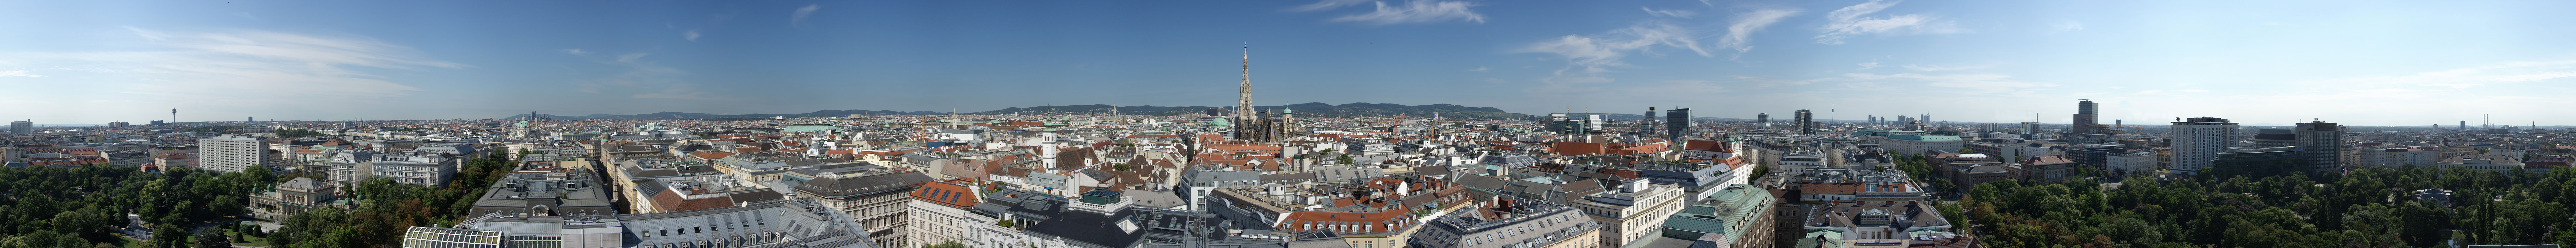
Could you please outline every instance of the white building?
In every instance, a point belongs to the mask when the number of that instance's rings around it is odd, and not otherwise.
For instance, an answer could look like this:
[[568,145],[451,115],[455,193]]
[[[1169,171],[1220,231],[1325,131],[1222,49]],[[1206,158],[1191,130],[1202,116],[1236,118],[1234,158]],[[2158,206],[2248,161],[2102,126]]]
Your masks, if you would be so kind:
[[2171,122],[2170,130],[2172,162],[2169,168],[2173,174],[2196,175],[2202,170],[2212,165],[2220,153],[2240,140],[2238,125],[2222,118],[2206,117],[2198,117],[2179,122]]
[[2137,173],[2150,172],[2156,169],[2156,154],[2152,151],[2143,151],[2139,151],[2126,153],[2108,154],[2105,157],[2105,168],[2112,169],[2122,173]]
[[622,247],[802,247],[829,248],[866,248],[869,237],[846,215],[807,200],[779,199],[716,208],[675,212],[594,216],[526,216],[516,217],[493,215],[467,219],[449,227],[412,227],[403,235],[402,248],[599,248]]
[[2395,146],[2393,147],[2378,147],[2358,149],[2358,166],[2371,166],[2389,168],[2398,168],[2407,165],[2413,165],[2419,167],[2426,167],[2431,166],[2440,161],[2440,154],[2438,150],[2427,147],[2411,146]]
[[1621,184],[1616,191],[1607,191],[1584,197],[1573,204],[1590,217],[1603,225],[1600,235],[1601,247],[1619,247],[1637,242],[1649,242],[1660,235],[1668,216],[1681,210],[1686,204],[1683,190],[1678,186],[1653,184],[1643,179],[1633,179]]
[[953,241],[974,246],[988,245],[980,241],[974,231],[992,231],[977,226],[999,227],[992,218],[981,216],[968,211],[982,199],[973,187],[932,182],[922,184],[922,186],[908,195],[912,198],[903,202],[911,212],[904,217],[908,219],[908,224],[901,226],[897,232],[904,233],[914,246],[937,244],[947,241]]
[[33,125],[31,121],[13,121],[11,123],[9,133],[13,136],[33,136]]
[[239,172],[254,168],[261,169],[267,169],[264,165],[269,162],[267,157],[269,143],[263,137],[252,135],[224,135],[214,137],[199,139],[199,159],[198,168],[222,172]]
[[393,178],[394,182],[434,187],[444,184],[459,170],[459,160],[446,154],[415,150],[408,152],[381,154],[369,163],[369,177],[380,177]]

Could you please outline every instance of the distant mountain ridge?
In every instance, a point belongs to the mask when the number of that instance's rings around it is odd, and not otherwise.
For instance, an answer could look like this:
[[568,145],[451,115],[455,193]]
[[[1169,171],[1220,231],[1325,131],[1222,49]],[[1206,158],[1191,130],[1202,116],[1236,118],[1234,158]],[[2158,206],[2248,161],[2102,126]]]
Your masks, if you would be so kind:
[[[1385,117],[1400,114],[1413,118],[1430,118],[1436,111],[1442,118],[1463,119],[1527,119],[1533,115],[1506,112],[1494,107],[1469,107],[1451,104],[1435,104],[1414,106],[1378,103],[1353,103],[1337,105],[1313,102],[1280,106],[1256,106],[1257,110],[1274,112],[1284,107],[1301,116],[1316,117]],[[559,120],[656,120],[679,119],[751,119],[783,116],[791,118],[814,117],[842,117],[852,115],[943,115],[949,113],[936,111],[914,111],[910,112],[875,110],[822,110],[803,114],[747,114],[727,115],[681,112],[664,112],[630,115],[598,114],[571,116],[539,114]],[[1094,104],[1090,105],[1013,107],[990,111],[974,112],[968,114],[1105,114],[1111,111],[1113,105]],[[1152,116],[1172,116],[1196,113],[1205,113],[1209,108],[1228,109],[1232,107],[1184,106],[1148,106],[1115,106],[1117,112],[1122,114]],[[524,119],[529,114],[517,114],[502,119]]]
[[[560,120],[657,120],[680,119],[737,119],[766,118],[782,116],[792,118],[815,117],[843,117],[854,114],[859,115],[934,115],[947,114],[946,112],[924,111],[903,112],[897,111],[873,110],[818,110],[818,111],[800,114],[747,114],[727,115],[681,112],[664,112],[630,115],[596,114],[580,116],[567,116],[547,114],[538,114]],[[525,118],[529,114],[517,114],[502,119],[518,119]]]
[[[1434,104],[1414,106],[1379,103],[1353,103],[1337,105],[1315,102],[1279,106],[1255,106],[1257,111],[1276,112],[1283,107],[1300,116],[1321,117],[1387,117],[1399,114],[1415,118],[1430,118],[1435,112],[1444,118],[1487,119],[1525,119],[1532,115],[1505,112],[1495,107],[1469,107],[1451,104]],[[1015,107],[992,111],[976,112],[971,114],[1048,114],[1071,113],[1100,114],[1110,113],[1112,105],[1095,104],[1091,105]],[[1229,110],[1233,107],[1187,106],[1180,107],[1149,106],[1118,106],[1115,111],[1123,114],[1157,116],[1170,116],[1194,113],[1205,113],[1212,108]]]

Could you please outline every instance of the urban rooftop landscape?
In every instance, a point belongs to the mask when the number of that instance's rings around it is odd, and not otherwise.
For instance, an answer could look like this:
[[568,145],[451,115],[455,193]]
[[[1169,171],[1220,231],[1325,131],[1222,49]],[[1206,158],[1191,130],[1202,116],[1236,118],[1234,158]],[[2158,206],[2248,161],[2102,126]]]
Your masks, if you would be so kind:
[[734,2],[480,1],[430,2],[33,2],[0,4],[0,22],[36,24],[0,32],[0,121],[0,248],[956,248],[1811,248],[2576,247],[2576,114],[2576,55],[2574,2],[2215,2],[1649,1],[1323,0],[1308,2],[1150,1],[1110,2],[883,1]]

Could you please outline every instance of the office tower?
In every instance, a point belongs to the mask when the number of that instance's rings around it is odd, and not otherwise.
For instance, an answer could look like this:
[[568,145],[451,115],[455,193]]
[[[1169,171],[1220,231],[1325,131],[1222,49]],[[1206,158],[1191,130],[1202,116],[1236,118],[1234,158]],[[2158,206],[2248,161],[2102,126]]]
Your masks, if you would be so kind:
[[2456,126],[2459,127],[2461,129],[2466,129],[2466,121],[2464,120],[2460,121],[2459,120],[2459,124]]
[[1546,122],[1542,123],[1547,131],[1563,133],[1572,131],[1572,120],[1568,113],[1550,113],[1547,117]]
[[2256,147],[2261,148],[2291,146],[2297,146],[2302,142],[2298,142],[2297,135],[2290,129],[2257,129],[2247,147]]
[[1669,140],[1681,140],[1681,136],[1692,134],[1692,122],[1688,113],[1690,109],[1686,108],[1674,108],[1666,111],[1666,118],[1667,132],[1664,136]]
[[1793,113],[1793,124],[1798,129],[1792,133],[1802,135],[1813,135],[1815,132],[1815,124],[1812,118],[1812,111],[1803,109],[1802,110],[1798,110]]
[[2104,132],[2098,124],[2098,104],[2090,100],[2081,100],[2078,104],[2078,110],[2073,116],[2073,124],[2072,133],[2081,134],[2098,134]]
[[239,172],[251,169],[267,169],[264,165],[267,161],[268,143],[265,138],[259,136],[234,134],[200,139],[198,143],[199,149],[199,168],[212,171],[227,172]]
[[1759,130],[1768,131],[1772,130],[1774,125],[1769,118],[1768,113],[1758,113],[1757,116],[1756,123]]
[[2308,157],[2310,171],[2320,171],[2338,169],[2345,161],[2341,160],[2341,147],[2343,143],[2340,134],[2347,128],[2339,124],[2316,121],[2306,123],[2298,123],[2293,131],[2300,153]]
[[110,122],[106,124],[110,128],[122,128],[130,126],[130,124],[126,122]]
[[26,121],[15,121],[11,122],[10,129],[7,131],[13,136],[33,136],[33,129],[32,120]]
[[1924,122],[1922,123],[1927,123],[1931,122],[1931,119],[1930,119],[1928,114],[1919,114],[1915,121]]
[[2030,135],[2037,134],[2038,128],[2038,122],[2022,122],[2022,129],[2020,134],[2026,135]]
[[255,117],[251,117],[247,116],[245,118],[245,122],[256,122]]
[[1584,118],[1584,132],[1595,132],[1595,129],[1602,129],[1602,114],[1587,114]]
[[2197,117],[2171,123],[2170,132],[2171,169],[2175,174],[2195,175],[2213,164],[2220,154],[2237,141],[2238,125],[2225,119],[2212,117]]
[[1639,122],[1636,126],[1638,131],[1648,137],[1654,137],[1655,132],[1654,131],[1657,126],[1655,122],[1658,116],[1657,110],[1653,107],[1649,107],[1649,110],[1645,112]]

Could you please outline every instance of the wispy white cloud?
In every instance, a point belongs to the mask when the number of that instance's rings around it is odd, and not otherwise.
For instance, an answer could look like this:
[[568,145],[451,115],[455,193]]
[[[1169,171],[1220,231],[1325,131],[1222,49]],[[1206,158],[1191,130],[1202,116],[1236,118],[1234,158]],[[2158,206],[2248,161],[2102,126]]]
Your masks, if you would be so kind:
[[2576,60],[2560,61],[2518,62],[2501,63],[2494,65],[2415,73],[2409,75],[2387,76],[2368,76],[2339,78],[2301,82],[2302,84],[2321,85],[2342,85],[2360,87],[2382,87],[2415,86],[2443,87],[2457,89],[2500,84],[2525,84],[2539,82],[2554,82],[2563,84],[2541,84],[2545,85],[2564,85],[2563,78],[2576,77]]
[[1672,17],[1679,18],[1688,18],[1698,14],[1695,11],[1670,9],[1659,10],[1648,7],[1641,7],[1642,10],[1652,16]]
[[807,26],[806,19],[810,17],[815,11],[819,10],[819,4],[808,4],[810,5],[798,8],[791,13],[791,26],[798,27],[802,27]]
[[684,32],[683,36],[686,40],[694,42],[697,39],[703,35],[696,29],[692,29]]
[[2161,93],[2164,91],[2162,90],[2145,90],[2137,92],[2131,94],[2135,94],[2142,95],[2155,94]]
[[1794,9],[1763,9],[1737,15],[1728,25],[1726,33],[1718,40],[1718,47],[1735,50],[1739,53],[1746,52],[1753,48],[1750,44],[1750,37],[1753,33],[1776,23],[1781,20],[1801,12]]
[[1304,5],[1289,9],[1292,11],[1315,11],[1326,10],[1346,6],[1354,5],[1362,3],[1372,2],[1374,0],[1323,0],[1312,4]]
[[1486,67],[1477,67],[1477,68],[1466,70],[1469,71],[1473,71],[1478,72],[1487,71],[1490,69]]
[[621,53],[615,56],[587,56],[602,64],[611,66],[621,71],[608,76],[590,79],[577,80],[570,83],[578,87],[577,92],[610,95],[625,95],[632,98],[649,99],[718,100],[728,99],[727,96],[695,88],[697,85],[679,79],[690,74],[685,71],[651,62],[646,59],[651,53]]
[[584,55],[592,53],[581,49],[574,48],[576,49],[562,49],[563,52],[574,55]]
[[1902,1],[1871,0],[1867,2],[1838,9],[1827,14],[1828,24],[1818,29],[1824,32],[1815,38],[1819,44],[1842,44],[1845,37],[1873,34],[1938,34],[1964,32],[1951,22],[1919,14],[1892,15],[1884,17],[1868,17],[1868,15],[1881,11]]
[[1585,73],[1609,72],[1608,67],[1627,65],[1621,60],[1632,53],[1651,51],[1655,48],[1676,48],[1691,51],[1702,56],[1712,55],[1701,45],[1692,31],[1679,26],[1661,22],[1646,22],[1600,35],[1569,35],[1523,47],[1520,52],[1548,53],[1560,55],[1573,64],[1570,68]]
[[2208,90],[2198,89],[2184,89],[2178,91],[2180,92],[2193,93],[2210,92]]
[[1926,86],[1960,88],[1974,91],[1969,93],[2029,92],[2038,88],[2053,87],[2058,85],[2048,83],[2007,80],[2011,76],[2000,74],[1961,74],[1931,75],[1911,73],[1883,74],[1857,73],[1846,73],[1845,77],[1854,80],[1909,80],[1925,82]]
[[1374,3],[1376,7],[1373,12],[1336,17],[1331,21],[1342,22],[1355,22],[1381,25],[1396,24],[1458,21],[1484,23],[1486,18],[1470,9],[1477,4],[1461,1],[1412,0],[1394,6],[1382,1]]
[[240,97],[300,97],[318,95],[361,98],[403,96],[422,89],[386,80],[381,76],[350,70],[350,66],[392,69],[414,69],[418,67],[463,68],[467,65],[426,58],[411,48],[362,37],[336,37],[262,31],[176,33],[127,27],[131,31],[155,45],[175,50],[73,54],[55,59],[86,60],[141,73],[150,78],[185,78],[184,82],[174,81],[146,81],[136,92],[191,94],[198,92],[236,92],[240,89],[261,89]]
[[1910,65],[1904,65],[1901,67],[1908,69],[1920,71],[1943,71],[1964,70],[1985,69],[1995,67],[1991,64],[1983,65],[1948,66],[1930,65]]
[[1859,69],[1862,70],[1870,69],[1881,66],[1878,62],[1863,62],[1856,65],[1861,66]]
[[40,75],[29,74],[28,71],[22,70],[6,70],[4,71],[0,71],[0,77],[24,77],[37,78],[44,77],[46,76]]
[[2079,31],[2085,29],[2085,27],[2082,23],[2074,21],[2063,21],[2051,25],[2051,26],[2055,32],[2060,32]]

